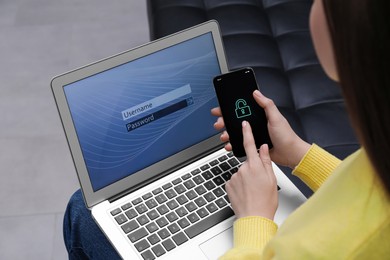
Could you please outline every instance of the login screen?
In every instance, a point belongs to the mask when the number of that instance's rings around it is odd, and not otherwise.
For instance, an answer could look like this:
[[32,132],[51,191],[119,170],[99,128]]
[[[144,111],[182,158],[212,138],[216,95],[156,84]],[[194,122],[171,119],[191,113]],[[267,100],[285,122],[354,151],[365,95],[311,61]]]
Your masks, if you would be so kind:
[[206,34],[196,38],[130,62],[84,79],[65,86],[64,90],[88,172],[95,191],[132,174],[185,149],[216,134],[212,126],[215,119],[210,113],[210,109],[218,105],[212,84],[213,76],[220,74],[220,70],[211,34]]

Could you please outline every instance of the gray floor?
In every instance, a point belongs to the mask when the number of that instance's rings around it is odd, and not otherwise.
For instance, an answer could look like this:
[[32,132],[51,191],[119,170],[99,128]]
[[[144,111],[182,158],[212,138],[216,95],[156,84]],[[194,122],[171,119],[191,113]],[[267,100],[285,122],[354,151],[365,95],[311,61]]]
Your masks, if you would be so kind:
[[1,176],[0,187],[0,259],[67,259],[62,237],[62,217],[68,198],[78,187],[78,182],[49,85],[52,77],[63,72],[139,45],[149,40],[145,1],[138,0],[0,0],[0,172]]

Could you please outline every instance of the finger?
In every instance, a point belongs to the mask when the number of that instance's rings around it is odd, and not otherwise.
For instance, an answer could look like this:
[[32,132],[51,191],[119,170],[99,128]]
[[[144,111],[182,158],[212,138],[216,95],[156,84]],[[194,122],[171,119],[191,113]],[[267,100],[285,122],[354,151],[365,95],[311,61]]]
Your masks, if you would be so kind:
[[214,123],[214,127],[216,130],[220,130],[224,128],[225,126],[224,121],[222,117],[218,117],[217,121]]
[[262,161],[264,168],[265,166],[266,171],[272,170],[272,163],[269,152],[269,148],[267,144],[263,144],[260,148],[260,153],[259,153],[261,161]]
[[250,124],[246,121],[243,121],[242,123],[243,139],[243,143],[247,158],[248,161],[252,160],[257,157],[258,157],[257,149],[255,143],[252,131]]
[[211,114],[215,116],[220,117],[222,116],[222,113],[220,107],[216,107],[216,108],[211,109]]
[[228,142],[229,140],[229,136],[227,132],[225,131],[221,134],[221,138],[220,138],[222,142]]
[[271,124],[274,122],[279,121],[282,116],[278,109],[272,100],[264,96],[259,90],[255,90],[253,94],[254,97],[257,103],[264,109],[268,120]]
[[230,143],[228,143],[225,145],[225,149],[228,151],[232,151],[232,147]]

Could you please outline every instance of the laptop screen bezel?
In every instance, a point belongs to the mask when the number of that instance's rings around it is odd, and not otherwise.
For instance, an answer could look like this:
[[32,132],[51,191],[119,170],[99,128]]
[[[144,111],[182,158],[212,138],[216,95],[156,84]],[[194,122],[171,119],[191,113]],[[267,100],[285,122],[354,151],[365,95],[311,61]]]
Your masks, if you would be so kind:
[[172,169],[174,165],[182,165],[194,158],[221,145],[219,134],[213,136],[174,155],[124,178],[94,192],[82,151],[73,122],[71,113],[67,103],[64,88],[67,85],[110,69],[178,44],[208,33],[211,33],[221,73],[228,73],[228,67],[218,24],[215,20],[207,22],[172,35],[162,38],[141,46],[96,62],[53,78],[51,82],[51,86],[60,116],[71,153],[86,205],[90,208],[99,203],[109,199],[135,186],[138,186],[146,181]]

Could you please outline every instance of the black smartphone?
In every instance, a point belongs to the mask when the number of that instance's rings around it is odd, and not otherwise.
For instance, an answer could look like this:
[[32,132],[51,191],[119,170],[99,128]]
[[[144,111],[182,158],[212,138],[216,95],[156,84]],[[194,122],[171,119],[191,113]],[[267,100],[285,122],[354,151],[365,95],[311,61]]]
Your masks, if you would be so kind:
[[258,105],[253,96],[253,92],[258,89],[258,87],[254,72],[251,68],[245,68],[217,76],[213,79],[213,82],[225,124],[226,131],[228,132],[234,155],[237,157],[244,157],[246,154],[243,144],[242,125],[242,121],[246,121],[250,123],[257,148],[259,147],[266,142],[271,150],[272,146],[268,131],[265,110]]

